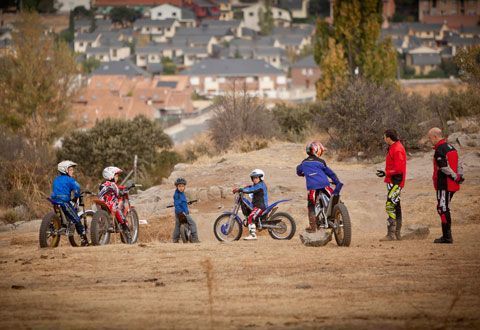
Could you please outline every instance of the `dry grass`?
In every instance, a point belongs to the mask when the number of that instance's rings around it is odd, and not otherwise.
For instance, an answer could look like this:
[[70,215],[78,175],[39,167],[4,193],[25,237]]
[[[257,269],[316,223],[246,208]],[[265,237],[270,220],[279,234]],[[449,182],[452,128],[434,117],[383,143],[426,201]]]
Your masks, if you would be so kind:
[[172,214],[168,216],[156,217],[148,219],[148,225],[140,225],[139,238],[139,242],[149,243],[152,242],[170,242],[172,238],[172,234],[174,229],[175,221]]

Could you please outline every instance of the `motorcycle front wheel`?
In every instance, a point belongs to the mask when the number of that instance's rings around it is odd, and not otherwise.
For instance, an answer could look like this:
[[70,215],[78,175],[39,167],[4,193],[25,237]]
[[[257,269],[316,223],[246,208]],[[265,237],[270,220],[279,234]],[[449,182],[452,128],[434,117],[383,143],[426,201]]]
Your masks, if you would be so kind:
[[242,235],[243,228],[239,222],[235,219],[235,215],[226,214],[222,214],[215,220],[214,225],[214,234],[218,241],[227,242],[239,240]]
[[351,223],[349,214],[347,209],[345,205],[340,203],[334,206],[332,214],[334,218],[335,226],[336,224],[336,229],[334,229],[334,235],[338,246],[343,246],[348,247],[351,242]]
[[[85,230],[87,237],[92,235],[90,234],[91,228],[91,223],[95,212],[92,210],[87,210],[82,214],[80,218]],[[81,246],[81,240],[80,236],[75,229],[75,225],[71,222],[70,230],[68,238],[70,243],[72,247],[77,247]]]
[[111,217],[105,210],[99,210],[94,213],[91,224],[91,240],[93,245],[105,245],[109,244],[110,240],[110,236],[111,234],[109,230],[112,225],[113,228],[113,223]]
[[137,242],[139,234],[139,219],[138,214],[135,209],[131,208],[128,213],[126,217],[128,225],[130,232],[129,234],[130,236],[129,240],[124,233],[121,234],[121,239],[122,243],[126,243],[129,241],[129,244],[133,244]]

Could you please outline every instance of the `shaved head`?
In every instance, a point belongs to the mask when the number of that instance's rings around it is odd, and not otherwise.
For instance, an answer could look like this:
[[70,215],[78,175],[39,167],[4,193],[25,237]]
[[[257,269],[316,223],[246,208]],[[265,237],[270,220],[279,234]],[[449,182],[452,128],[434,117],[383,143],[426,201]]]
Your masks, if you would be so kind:
[[437,144],[439,141],[443,139],[443,134],[441,129],[437,127],[434,127],[430,129],[428,133],[428,137],[430,141],[433,145]]

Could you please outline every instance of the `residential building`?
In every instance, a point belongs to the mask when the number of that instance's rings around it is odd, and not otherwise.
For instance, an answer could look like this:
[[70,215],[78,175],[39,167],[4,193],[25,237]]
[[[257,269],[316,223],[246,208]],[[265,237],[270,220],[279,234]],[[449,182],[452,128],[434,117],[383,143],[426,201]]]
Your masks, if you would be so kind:
[[136,58],[136,65],[140,67],[146,67],[150,64],[160,64],[163,57],[167,57],[171,59],[175,57],[176,55],[175,51],[175,47],[171,44],[167,43],[158,43],[156,44],[150,44],[146,46],[141,47],[137,47],[135,56]]
[[135,7],[153,7],[158,6],[164,4],[169,4],[181,7],[183,0],[91,0],[92,7],[116,7],[120,6]]
[[477,26],[480,21],[480,1],[476,0],[419,0],[418,7],[419,5],[419,21],[423,23],[435,23],[439,24],[446,23],[449,28],[456,29],[460,28],[462,26]]
[[422,46],[416,49],[410,50],[406,55],[406,65],[414,69],[416,75],[428,75],[431,71],[439,69],[441,62],[440,50]]
[[[277,7],[290,11],[292,18],[297,19],[304,19],[308,17],[308,8],[310,1],[311,0],[278,0],[277,3]],[[319,0],[315,0],[313,1],[317,1]]]
[[287,86],[287,78],[285,73],[262,60],[224,59],[206,59],[195,64],[190,68],[180,73],[189,77],[190,83],[197,93],[208,96],[221,95],[233,89],[240,91],[245,89],[249,94],[275,98],[285,91]]
[[156,42],[165,42],[171,38],[175,35],[176,28],[180,26],[179,22],[175,19],[154,20],[152,19],[139,19],[134,22],[133,30],[143,35],[149,35],[152,40]]
[[219,19],[221,13],[220,10],[220,6],[217,2],[213,1],[205,0],[184,0],[184,6],[188,7],[194,12],[196,17],[200,20],[207,19]]
[[58,12],[63,13],[68,13],[76,7],[78,6],[82,6],[86,8],[86,9],[90,9],[90,0],[55,0],[55,8],[57,8]]
[[309,89],[315,89],[315,85],[316,81],[320,78],[321,72],[319,66],[315,61],[313,55],[310,55],[298,61],[291,66],[291,81],[292,87],[298,88]]
[[149,15],[152,20],[157,20],[174,19],[179,21],[180,26],[189,27],[194,27],[196,24],[196,19],[195,15],[192,11],[188,9],[175,6],[168,4],[163,4],[163,5],[152,8],[149,11]]
[[[258,3],[243,9],[242,8],[243,14],[244,27],[257,31],[260,31],[260,27],[259,23],[260,19],[260,13],[267,11],[263,3]],[[271,8],[274,24],[276,26],[283,27],[287,27],[291,25],[291,18],[290,14],[287,10],[276,7]]]
[[79,33],[74,39],[74,51],[78,53],[85,53],[88,47],[89,48],[95,48],[101,46],[100,41],[101,33],[95,32],[93,33]]

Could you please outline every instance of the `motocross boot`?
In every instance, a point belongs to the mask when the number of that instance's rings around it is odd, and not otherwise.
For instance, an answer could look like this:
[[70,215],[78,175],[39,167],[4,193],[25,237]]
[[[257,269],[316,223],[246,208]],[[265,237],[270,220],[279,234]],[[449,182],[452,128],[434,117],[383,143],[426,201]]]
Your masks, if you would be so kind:
[[389,218],[387,221],[387,235],[383,238],[379,240],[381,241],[393,241],[395,240],[395,236],[396,230],[395,220]]
[[309,221],[309,227],[308,227],[304,230],[309,233],[315,233],[317,229],[316,217],[314,212],[310,212],[308,213]]
[[255,240],[257,239],[256,232],[256,227],[254,223],[248,225],[249,232],[249,236],[245,237],[244,240]]
[[401,234],[402,222],[402,214],[401,210],[400,201],[397,205],[396,210],[396,222],[395,235],[397,240],[401,240],[402,238]]
[[449,228],[450,226],[446,223],[442,223],[442,236],[434,240],[434,243],[447,244],[452,244],[453,242],[453,240],[451,236],[451,228]]
[[80,235],[81,239],[81,246],[87,246],[91,244],[89,242],[87,236],[85,233]]

